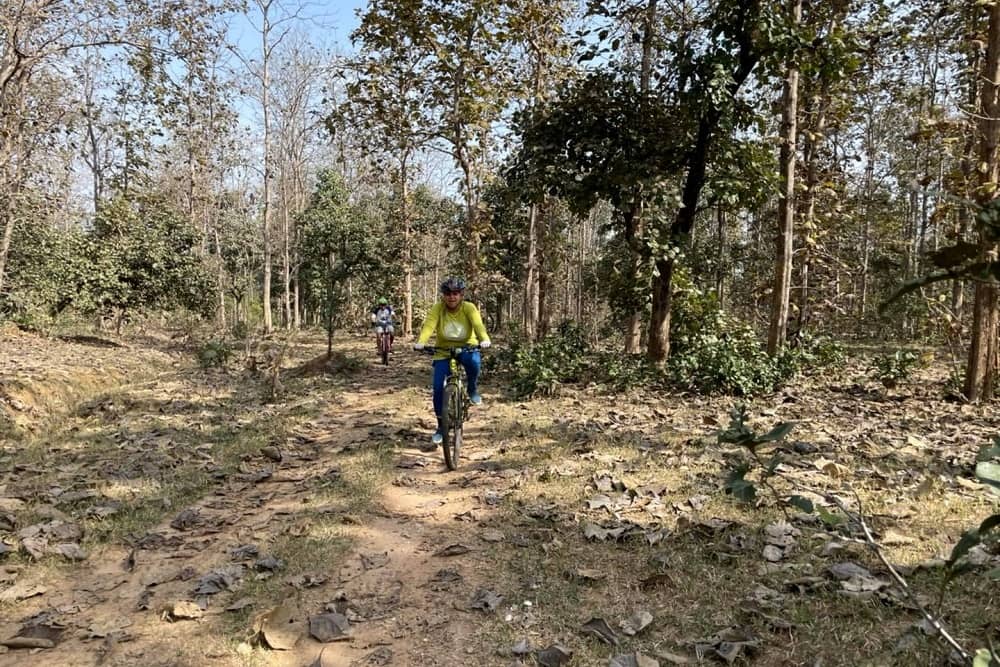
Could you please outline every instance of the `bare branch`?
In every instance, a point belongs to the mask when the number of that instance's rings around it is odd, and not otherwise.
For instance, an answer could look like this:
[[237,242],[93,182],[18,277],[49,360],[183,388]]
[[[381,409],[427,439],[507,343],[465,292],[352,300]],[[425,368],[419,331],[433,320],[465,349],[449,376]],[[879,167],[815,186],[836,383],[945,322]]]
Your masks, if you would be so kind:
[[929,623],[939,632],[940,636],[966,660],[971,659],[972,655],[963,648],[948,632],[943,625],[920,601],[912,591],[905,579],[887,559],[864,518],[861,498],[852,486],[851,490],[855,497],[858,507],[857,513],[852,513],[839,498],[832,494],[826,494],[825,499],[833,503],[849,518],[857,523],[862,529],[865,536],[865,543],[887,569],[906,595],[908,601],[915,606]]

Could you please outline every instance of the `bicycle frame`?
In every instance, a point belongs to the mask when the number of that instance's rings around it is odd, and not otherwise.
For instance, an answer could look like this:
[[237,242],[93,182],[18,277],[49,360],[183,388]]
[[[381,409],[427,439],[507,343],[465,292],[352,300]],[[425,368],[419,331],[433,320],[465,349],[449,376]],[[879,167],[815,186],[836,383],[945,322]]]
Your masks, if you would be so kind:
[[381,327],[383,329],[380,333],[376,331],[376,336],[377,350],[383,364],[387,366],[392,339],[392,335],[387,329],[387,324],[376,324],[377,327]]
[[443,447],[446,466],[451,470],[455,470],[458,464],[459,454],[463,438],[463,426],[470,404],[463,368],[459,362],[459,357],[463,354],[481,349],[478,345],[442,349],[430,347],[424,348],[425,352],[433,354],[439,351],[447,351],[449,356],[449,374],[445,381],[444,390],[444,402],[442,420],[442,427],[444,439]]

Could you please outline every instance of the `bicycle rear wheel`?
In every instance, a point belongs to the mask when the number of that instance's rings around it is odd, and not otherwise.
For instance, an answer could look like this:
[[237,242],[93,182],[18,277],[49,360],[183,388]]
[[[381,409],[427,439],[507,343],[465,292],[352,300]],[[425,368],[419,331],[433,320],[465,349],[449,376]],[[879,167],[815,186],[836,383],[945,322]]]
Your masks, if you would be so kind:
[[457,469],[462,441],[462,427],[463,417],[462,412],[461,393],[458,386],[449,384],[445,387],[443,396],[445,408],[442,423],[443,446],[445,463],[449,470]]

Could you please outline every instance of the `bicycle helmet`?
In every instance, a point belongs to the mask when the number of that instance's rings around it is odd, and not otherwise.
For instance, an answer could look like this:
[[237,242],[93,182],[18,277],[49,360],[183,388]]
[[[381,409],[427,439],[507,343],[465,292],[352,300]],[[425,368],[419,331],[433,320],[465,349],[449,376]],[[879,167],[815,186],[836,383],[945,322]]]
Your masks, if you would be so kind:
[[450,277],[441,283],[440,290],[443,293],[464,291],[466,288],[466,282],[460,278]]
[[388,300],[384,297],[380,297],[377,302],[380,305],[386,305],[388,304]]

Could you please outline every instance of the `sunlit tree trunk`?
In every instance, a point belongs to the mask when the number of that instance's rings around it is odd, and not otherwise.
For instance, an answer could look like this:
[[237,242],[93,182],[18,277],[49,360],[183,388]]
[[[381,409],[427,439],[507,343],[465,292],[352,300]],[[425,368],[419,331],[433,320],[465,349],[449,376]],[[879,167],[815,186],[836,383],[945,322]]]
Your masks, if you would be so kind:
[[[1000,141],[1000,2],[989,6],[989,24],[986,57],[982,73],[981,101],[978,125],[979,129],[980,193],[980,206],[993,205],[998,196],[997,185],[1000,180],[1000,157],[997,152]],[[971,401],[989,400],[993,397],[997,365],[997,283],[992,273],[987,272],[976,284],[970,348],[965,383],[965,395]],[[981,260],[997,263],[999,246],[990,229],[979,223],[979,255]]]
[[[795,207],[795,176],[797,144],[798,86],[798,67],[792,64],[788,67],[783,94],[782,141],[780,149],[781,191],[779,202],[770,328],[768,338],[768,353],[773,356],[785,345],[790,303]],[[801,0],[793,0],[790,6],[791,21],[796,25],[801,22],[802,6]]]
[[403,277],[404,307],[403,330],[404,335],[409,336],[413,334],[413,280],[412,223],[409,202],[409,154],[405,150],[400,158],[399,184],[400,202],[400,215],[404,238]]
[[273,46],[270,42],[270,32],[271,26],[269,12],[273,0],[257,0],[262,13],[262,25],[261,29],[262,49],[261,97],[263,122],[263,182],[262,205],[263,277],[262,295],[263,325],[266,333],[273,332],[273,324],[271,302],[271,292],[273,255],[273,243],[271,231],[271,168],[270,103],[270,61]]

